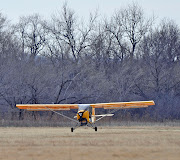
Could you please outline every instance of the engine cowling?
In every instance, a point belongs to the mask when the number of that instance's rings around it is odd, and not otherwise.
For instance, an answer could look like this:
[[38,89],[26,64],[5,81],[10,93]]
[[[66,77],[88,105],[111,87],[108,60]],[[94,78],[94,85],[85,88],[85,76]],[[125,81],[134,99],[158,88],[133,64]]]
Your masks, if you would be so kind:
[[79,112],[78,110],[77,116],[77,120],[80,122],[85,123],[89,122],[89,111],[85,110],[84,112],[84,110],[80,110]]

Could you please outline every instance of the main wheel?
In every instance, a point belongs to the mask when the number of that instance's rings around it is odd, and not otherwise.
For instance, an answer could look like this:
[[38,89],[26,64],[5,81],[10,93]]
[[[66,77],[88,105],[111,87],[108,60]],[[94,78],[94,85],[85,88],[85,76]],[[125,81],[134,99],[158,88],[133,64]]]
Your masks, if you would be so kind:
[[71,128],[71,132],[73,132],[73,130],[75,129]]
[[95,127],[95,131],[97,131],[97,127]]

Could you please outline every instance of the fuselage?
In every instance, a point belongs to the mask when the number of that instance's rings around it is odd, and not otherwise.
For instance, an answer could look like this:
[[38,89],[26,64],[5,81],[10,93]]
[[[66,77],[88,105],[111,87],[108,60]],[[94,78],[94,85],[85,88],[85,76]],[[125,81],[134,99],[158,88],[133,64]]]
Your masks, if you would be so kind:
[[91,123],[93,121],[91,121],[90,106],[89,104],[80,104],[79,107],[77,114],[77,120],[81,123],[82,127],[83,125],[87,125],[87,123]]

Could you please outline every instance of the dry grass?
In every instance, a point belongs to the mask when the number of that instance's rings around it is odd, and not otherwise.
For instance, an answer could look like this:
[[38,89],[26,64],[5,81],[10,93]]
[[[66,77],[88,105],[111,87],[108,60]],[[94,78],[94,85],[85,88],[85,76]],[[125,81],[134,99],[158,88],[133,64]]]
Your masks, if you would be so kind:
[[71,133],[69,128],[10,128],[0,128],[0,160],[54,160],[58,159],[69,160],[81,160],[96,159],[111,160],[109,159],[118,160],[120,159],[127,160],[179,160],[180,156],[180,127],[144,127],[122,127],[102,128],[98,127],[98,132],[96,132],[90,128],[80,128]]

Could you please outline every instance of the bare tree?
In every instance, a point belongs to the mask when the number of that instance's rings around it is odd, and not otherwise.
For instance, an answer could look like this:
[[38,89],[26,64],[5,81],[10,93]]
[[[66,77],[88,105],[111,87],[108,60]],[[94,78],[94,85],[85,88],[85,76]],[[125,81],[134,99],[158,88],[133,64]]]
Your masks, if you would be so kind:
[[166,62],[171,63],[179,60],[180,52],[180,31],[178,27],[175,23],[175,22],[171,20],[167,20],[165,19],[161,22],[159,32],[158,30],[159,36],[161,38],[157,38],[162,42],[162,47],[161,56]]
[[122,61],[124,60],[124,59],[127,55],[126,56],[127,49],[125,45],[126,45],[124,39],[124,32],[122,24],[121,17],[116,12],[115,16],[112,16],[110,21],[108,22],[106,19],[104,29],[107,35],[108,33],[109,35],[110,36],[112,40],[111,41],[111,52],[113,52],[113,55],[115,59],[116,57]]
[[17,33],[21,43],[22,51],[23,53],[26,52],[29,54],[30,54],[30,59],[34,61],[34,60],[36,57],[40,52],[43,49],[46,38],[45,40],[45,34],[44,29],[42,25],[42,21],[40,16],[37,14],[36,14],[29,16],[25,17],[21,17],[19,22],[16,26]]
[[126,8],[121,10],[116,13],[116,17],[120,19],[121,23],[121,26],[124,33],[125,33],[124,36],[130,42],[131,46],[129,51],[130,55],[130,57],[132,60],[135,55],[135,50],[137,45],[142,39],[152,26],[153,18],[147,19],[145,18],[144,13],[142,9],[138,4],[134,3],[131,5],[130,5]]
[[75,15],[74,11],[68,8],[67,4],[64,4],[63,9],[62,7],[62,12],[57,15],[53,17],[53,23],[45,26],[50,34],[51,39],[49,42],[48,48],[50,52],[51,56],[58,57],[62,59],[66,59],[68,58],[72,59],[72,57],[75,62],[78,62],[80,58],[82,58],[85,53],[86,48],[89,46],[89,40],[91,32],[94,30],[94,25],[97,15],[91,15],[90,18],[89,23],[87,27],[82,23],[84,22],[79,23],[76,18]]

